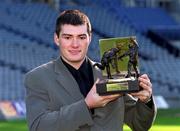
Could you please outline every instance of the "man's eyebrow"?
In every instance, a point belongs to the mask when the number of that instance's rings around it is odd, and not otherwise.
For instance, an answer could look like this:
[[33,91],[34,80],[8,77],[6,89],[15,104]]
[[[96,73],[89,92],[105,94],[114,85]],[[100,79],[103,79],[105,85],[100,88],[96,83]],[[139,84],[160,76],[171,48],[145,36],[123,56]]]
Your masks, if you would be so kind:
[[80,34],[77,36],[88,36],[85,34]]
[[[74,35],[70,34],[63,33],[62,36],[72,36]],[[85,34],[79,34],[76,36],[88,36]]]
[[73,36],[70,34],[64,34],[66,33],[62,34],[62,36]]

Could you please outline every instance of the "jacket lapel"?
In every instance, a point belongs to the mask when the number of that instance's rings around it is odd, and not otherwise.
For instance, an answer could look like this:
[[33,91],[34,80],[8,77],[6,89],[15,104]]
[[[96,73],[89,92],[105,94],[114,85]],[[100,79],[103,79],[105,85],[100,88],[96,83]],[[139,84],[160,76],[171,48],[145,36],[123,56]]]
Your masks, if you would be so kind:
[[[122,101],[122,98],[117,99],[119,100],[113,101],[111,102],[106,105],[105,107],[101,108],[95,108],[94,111],[95,111],[93,117],[94,115],[94,121],[99,122],[104,124],[105,121],[108,121],[108,118],[107,120],[105,119],[102,120],[102,119],[99,121],[99,118],[104,118],[107,117],[106,115],[110,114],[111,110],[113,110],[113,108],[117,107],[118,101]],[[96,63],[90,60],[92,67],[93,71],[94,79],[94,83],[97,79],[97,78],[101,79],[103,78],[102,73],[102,71],[97,67],[92,66],[95,64]]]
[[[90,60],[90,62],[92,66],[94,78],[94,82],[96,82],[97,78],[102,79],[102,75],[101,71],[98,67],[94,67],[95,62]],[[95,111],[93,116],[99,118],[105,117],[104,116],[106,112],[106,107],[105,109],[103,108],[95,108],[94,111]]]
[[100,79],[102,78],[102,74],[99,68],[98,67],[94,67],[94,64],[97,63],[89,59],[92,67],[94,79],[94,82],[96,82],[97,78],[101,78]]
[[55,71],[57,74],[57,78],[56,78],[59,84],[64,87],[64,88],[67,92],[75,101],[78,100],[82,99],[84,98],[80,91],[79,87],[76,81],[68,70],[62,62],[60,58],[60,56],[55,62]]
[[[58,74],[56,80],[57,78],[58,83],[64,88],[74,101],[81,100],[79,99],[84,99],[84,97],[81,93],[78,85],[76,81],[68,70],[62,62],[60,58],[58,58],[55,62],[55,72]],[[99,78],[101,79],[102,78],[101,69],[100,71],[97,67],[93,67],[93,65],[96,63],[94,62],[89,59],[92,66],[93,73],[94,77],[94,82]],[[103,117],[105,114],[107,109],[101,108],[97,108],[96,107],[94,116],[101,117]]]

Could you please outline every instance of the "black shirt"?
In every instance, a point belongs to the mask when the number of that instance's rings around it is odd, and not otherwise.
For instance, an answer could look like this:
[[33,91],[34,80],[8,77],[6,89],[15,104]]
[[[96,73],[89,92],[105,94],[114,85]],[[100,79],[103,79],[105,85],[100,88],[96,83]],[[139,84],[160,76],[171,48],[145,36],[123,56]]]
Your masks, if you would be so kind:
[[63,63],[68,69],[74,78],[77,82],[79,86],[80,90],[84,97],[86,97],[86,96],[92,87],[94,83],[94,80],[92,68],[89,60],[86,58],[78,70],[77,70],[73,67],[67,63],[61,58],[61,59]]

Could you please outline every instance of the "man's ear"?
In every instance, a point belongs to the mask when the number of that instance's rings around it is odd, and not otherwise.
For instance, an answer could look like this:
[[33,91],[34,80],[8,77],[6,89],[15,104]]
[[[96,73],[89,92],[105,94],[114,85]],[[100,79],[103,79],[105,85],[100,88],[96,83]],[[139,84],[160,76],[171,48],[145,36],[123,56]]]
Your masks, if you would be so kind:
[[59,39],[56,33],[54,33],[54,41],[57,46],[59,46]]

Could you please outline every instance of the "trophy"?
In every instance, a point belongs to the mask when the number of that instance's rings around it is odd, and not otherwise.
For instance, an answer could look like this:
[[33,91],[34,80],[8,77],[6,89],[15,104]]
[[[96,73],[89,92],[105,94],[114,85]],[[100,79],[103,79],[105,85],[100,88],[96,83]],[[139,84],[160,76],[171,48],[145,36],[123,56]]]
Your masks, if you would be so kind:
[[130,36],[132,37],[120,37],[118,38],[100,39],[99,42],[101,56],[101,60],[100,63],[95,63],[94,67],[95,66],[102,70],[102,74],[103,78],[96,84],[97,93],[100,95],[104,95],[121,93],[125,93],[136,92],[140,90],[139,84],[137,79],[138,79],[140,72],[139,73],[138,62],[138,44],[135,36]]

